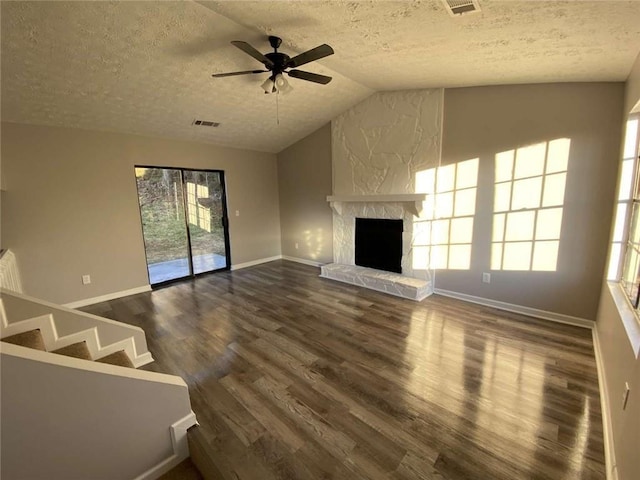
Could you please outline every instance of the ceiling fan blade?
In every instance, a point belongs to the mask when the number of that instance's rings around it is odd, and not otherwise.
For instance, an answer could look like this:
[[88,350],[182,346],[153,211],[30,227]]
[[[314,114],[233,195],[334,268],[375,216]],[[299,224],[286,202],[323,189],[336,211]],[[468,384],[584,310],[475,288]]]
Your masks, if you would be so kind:
[[217,78],[218,78],[241,75],[251,74],[255,74],[269,72],[269,70],[250,70],[246,71],[242,71],[225,73],[216,74],[212,74],[212,77]]
[[319,46],[298,55],[290,59],[287,63],[285,68],[293,67],[292,68],[298,67],[305,64],[325,57],[334,54],[334,50],[328,44],[323,44]]
[[299,70],[290,70],[292,71],[286,72],[289,76],[321,84],[328,84],[332,79],[332,77],[327,76],[313,73]]
[[235,46],[265,65],[269,69],[273,67],[274,63],[268,58],[246,42],[242,41],[232,41],[231,43]]

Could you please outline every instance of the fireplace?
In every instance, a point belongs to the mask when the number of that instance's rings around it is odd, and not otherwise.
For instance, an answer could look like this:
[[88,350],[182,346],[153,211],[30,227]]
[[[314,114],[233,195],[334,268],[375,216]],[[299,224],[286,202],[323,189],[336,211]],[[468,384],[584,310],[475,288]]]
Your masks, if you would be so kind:
[[401,261],[402,257],[402,247],[403,219],[355,218],[355,264],[360,266],[397,273],[402,273]]
[[[334,263],[323,265],[321,269],[321,276],[325,278],[356,285],[413,300],[420,301],[432,293],[431,273],[428,269],[416,268],[413,227],[416,218],[420,216],[427,194],[395,194],[393,195],[352,195],[327,197],[333,210],[333,235]],[[368,243],[372,241],[374,245],[366,245],[362,251],[360,243],[364,240]],[[389,228],[391,232],[385,232]]]

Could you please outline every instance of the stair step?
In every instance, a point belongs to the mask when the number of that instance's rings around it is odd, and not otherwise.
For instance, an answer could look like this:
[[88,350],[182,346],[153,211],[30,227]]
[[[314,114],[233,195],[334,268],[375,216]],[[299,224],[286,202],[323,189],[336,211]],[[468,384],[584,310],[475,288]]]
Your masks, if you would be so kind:
[[187,436],[191,461],[205,480],[217,480],[225,478],[217,466],[210,447],[207,437],[203,432],[201,426],[195,426],[187,429]]
[[38,350],[46,351],[44,339],[39,329],[35,329],[29,331],[13,335],[2,339],[2,341],[9,343],[26,347]]
[[172,469],[161,476],[158,480],[203,480],[203,477],[193,463],[190,458],[188,458],[182,462]]
[[124,350],[121,350],[101,358],[95,360],[98,362],[103,363],[132,368],[135,368],[131,360]]
[[54,353],[71,357],[88,360],[92,360],[92,358],[89,349],[88,349],[86,341],[75,343],[59,349],[53,351],[52,353]]

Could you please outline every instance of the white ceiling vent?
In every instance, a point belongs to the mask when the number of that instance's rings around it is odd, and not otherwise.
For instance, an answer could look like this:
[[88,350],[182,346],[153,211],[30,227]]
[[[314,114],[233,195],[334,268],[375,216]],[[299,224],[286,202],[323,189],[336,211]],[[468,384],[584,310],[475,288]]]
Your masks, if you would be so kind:
[[478,0],[442,0],[443,3],[448,13],[452,16],[461,15],[474,12],[479,12],[480,8]]
[[219,122],[207,121],[197,119],[193,121],[193,125],[203,126],[210,127],[217,127],[221,124]]

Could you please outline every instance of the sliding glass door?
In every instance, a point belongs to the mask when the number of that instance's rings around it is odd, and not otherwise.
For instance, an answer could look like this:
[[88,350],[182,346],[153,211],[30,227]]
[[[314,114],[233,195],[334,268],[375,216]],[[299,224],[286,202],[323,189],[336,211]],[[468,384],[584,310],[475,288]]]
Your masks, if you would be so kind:
[[226,215],[223,203],[224,191],[222,180],[222,172],[216,171],[184,171],[184,181],[186,189],[188,229],[190,234],[191,244],[191,255],[194,274],[220,269],[227,267],[226,226]]
[[210,171],[152,167],[136,167],[135,171],[150,284],[154,285],[202,273],[230,268],[224,180],[224,173],[220,171]]

